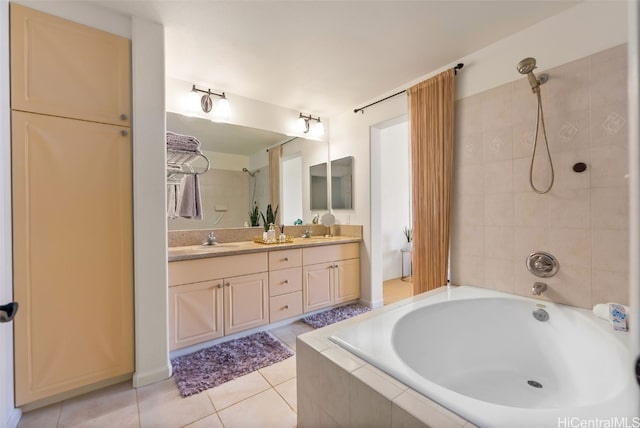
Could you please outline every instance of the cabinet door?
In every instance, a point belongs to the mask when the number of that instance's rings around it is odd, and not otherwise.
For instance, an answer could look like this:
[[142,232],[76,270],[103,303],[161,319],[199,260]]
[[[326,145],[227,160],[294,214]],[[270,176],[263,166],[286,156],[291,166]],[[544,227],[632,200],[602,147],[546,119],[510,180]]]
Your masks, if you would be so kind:
[[214,339],[223,336],[223,303],[222,280],[216,280],[199,283],[174,286],[169,288],[169,327],[170,349],[172,350]]
[[360,278],[359,259],[352,259],[336,262],[334,265],[334,276],[335,304],[356,299],[360,297]]
[[268,276],[266,272],[264,273],[242,276],[225,279],[224,283],[225,313],[225,326],[224,331],[226,335],[267,324],[269,320]]
[[131,70],[130,40],[31,9],[11,2],[11,109],[130,127],[131,93]]
[[332,263],[322,263],[314,265],[305,266],[303,270],[303,310],[305,313],[326,307],[333,304],[333,298],[332,279],[334,268]]
[[15,299],[20,302],[20,313],[15,320],[15,380],[16,402],[18,406],[103,380],[133,372],[133,292],[131,146],[130,136],[120,134],[121,127],[21,112],[12,112],[12,155],[14,290]]

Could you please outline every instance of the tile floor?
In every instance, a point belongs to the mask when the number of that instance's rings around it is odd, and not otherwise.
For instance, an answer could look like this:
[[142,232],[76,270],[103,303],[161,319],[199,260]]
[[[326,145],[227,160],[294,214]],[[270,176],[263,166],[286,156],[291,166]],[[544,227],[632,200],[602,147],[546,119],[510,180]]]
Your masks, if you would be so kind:
[[[129,381],[24,414],[17,428],[119,427],[154,428],[254,428],[291,428],[297,426],[296,363],[296,356],[187,398],[181,398],[174,379],[170,379],[137,389],[132,388]],[[270,331],[295,351],[297,336],[313,329],[305,323],[300,321]],[[384,303],[388,304],[412,295],[412,283],[393,279],[384,284]]]

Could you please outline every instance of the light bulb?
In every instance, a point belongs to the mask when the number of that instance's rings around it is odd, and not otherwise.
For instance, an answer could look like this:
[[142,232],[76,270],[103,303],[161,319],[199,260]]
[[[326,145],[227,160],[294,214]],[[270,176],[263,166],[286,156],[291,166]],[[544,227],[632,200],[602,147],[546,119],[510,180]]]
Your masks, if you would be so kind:
[[217,110],[218,115],[224,118],[229,118],[231,112],[230,105],[229,101],[225,96],[218,101]]
[[296,125],[296,131],[300,133],[303,133],[307,131],[307,124],[306,119],[300,116],[297,120]]
[[188,111],[193,112],[199,112],[201,109],[201,97],[199,93],[194,90],[190,91],[187,97],[187,101],[186,106]]
[[318,121],[314,127],[314,133],[319,136],[323,136],[325,133],[325,131],[323,123],[319,120]]

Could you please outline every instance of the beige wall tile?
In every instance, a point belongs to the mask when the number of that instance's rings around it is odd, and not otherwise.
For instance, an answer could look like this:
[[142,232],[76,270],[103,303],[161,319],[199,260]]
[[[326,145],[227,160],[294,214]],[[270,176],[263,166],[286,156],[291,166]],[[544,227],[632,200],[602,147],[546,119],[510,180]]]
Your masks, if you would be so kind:
[[385,428],[391,426],[391,401],[380,394],[356,377],[352,376],[350,388],[350,427],[373,428]]
[[454,149],[454,155],[455,165],[462,166],[477,164],[483,163],[483,133],[475,133],[473,134],[461,135]]
[[487,287],[500,291],[511,293],[515,293],[514,276],[514,263],[510,260],[487,258],[485,260],[485,283]]
[[591,149],[591,188],[616,187],[628,187],[628,181],[625,177],[629,173],[628,156],[628,149],[627,145],[610,145],[602,147],[595,147]]
[[298,423],[298,428],[313,428],[320,427],[321,411],[320,407],[314,403],[314,401],[308,395],[304,393],[298,387],[297,391]]
[[482,156],[485,163],[503,160],[509,160],[513,158],[513,130],[511,126],[503,126],[505,127],[489,130],[482,133]]
[[455,251],[461,256],[482,256],[484,253],[484,228],[481,226],[474,226],[460,225],[451,231],[453,242],[458,243],[458,245],[452,245],[452,249],[455,248]]
[[579,150],[571,152],[555,153],[553,156],[553,162],[555,173],[555,179],[554,190],[581,189],[585,189],[590,188],[590,180],[591,172],[589,168],[584,173],[577,173],[573,171],[573,165],[578,162],[582,162],[590,165],[590,150]]
[[591,268],[579,267],[565,264],[560,266],[560,269],[554,277],[540,279],[540,281],[548,284],[548,290],[543,293],[544,299],[556,302],[589,309],[592,309],[591,298]]
[[574,111],[583,109],[589,102],[589,58],[583,58],[565,64],[548,71],[549,79],[547,83],[542,86],[542,93],[545,115],[549,117],[558,116]]
[[434,427],[462,427],[466,421],[443,407],[429,400],[423,396],[412,390],[408,390],[394,400],[393,404],[419,420],[426,421],[429,426]]
[[591,224],[591,195],[589,189],[561,190],[554,190],[547,197],[549,205],[550,225],[551,230],[559,228],[590,228]]
[[[527,121],[514,123],[512,128],[513,132],[513,159],[522,158],[527,158],[529,159],[533,152],[535,137],[535,130],[536,126],[535,121],[536,115],[535,110]],[[539,134],[539,139],[542,134]]]
[[456,135],[460,135],[463,136],[471,134],[477,134],[482,132],[482,103],[481,94],[480,94],[465,98],[456,102],[455,107]]
[[297,369],[298,389],[298,397],[301,398],[301,392],[314,402],[319,404],[324,412],[330,414],[335,421],[344,426],[349,426],[349,394],[350,374],[346,371],[299,339],[297,344],[297,357],[298,365]]
[[483,169],[483,165],[479,164],[480,165],[468,165],[463,168],[455,169],[453,173],[453,187],[456,195],[477,194],[482,194],[483,190],[483,178],[484,174]]
[[485,283],[484,277],[485,277],[484,268],[485,269],[484,257],[480,256],[455,256],[452,252],[451,263],[451,283],[457,285],[470,285],[484,287]]
[[491,258],[505,260],[513,260],[514,246],[514,228],[512,227],[485,226],[485,243],[484,254],[486,258]]
[[614,230],[594,229],[592,233],[593,251],[593,269],[623,273],[628,273],[628,255],[629,235],[627,230]]
[[483,187],[484,194],[506,193],[513,192],[513,181],[512,177],[513,165],[513,160],[504,160],[484,164]]
[[542,195],[535,193],[516,193],[514,196],[514,225],[521,227],[546,227],[549,221],[549,199],[547,195]]
[[533,92],[527,79],[523,77],[511,83],[512,89],[512,120],[513,124],[532,124],[535,130],[535,121],[537,113],[537,97]]
[[[582,109],[568,112],[558,116],[552,116],[545,119],[547,139],[551,153],[568,152],[585,149],[589,149],[590,118],[587,104]],[[540,128],[538,139],[538,146],[542,148],[545,143],[544,136]],[[546,147],[545,151],[540,153],[546,155]]]
[[[514,193],[534,193],[530,185],[530,172],[531,158],[530,154],[527,158],[513,159],[513,189]],[[534,167],[534,174],[535,184],[542,180],[547,180],[548,170],[546,164],[542,164],[542,168]],[[547,181],[542,181],[542,183],[547,183]]]
[[591,214],[594,227],[605,229],[618,229],[627,230],[629,226],[629,210],[628,189],[625,187],[616,187],[612,188],[591,189]]
[[429,426],[423,423],[413,416],[401,408],[394,404],[392,406],[392,417],[391,428],[429,428]]
[[625,305],[629,305],[629,286],[628,273],[610,272],[592,269],[592,304],[605,303],[620,303]]
[[469,194],[465,195],[461,195],[453,200],[452,207],[453,223],[457,225],[480,226],[484,224],[483,209],[484,202],[483,201],[483,194]]
[[589,229],[581,229],[559,228],[552,231],[550,234],[549,252],[557,258],[561,266],[567,265],[591,269],[591,233]]
[[484,197],[484,224],[488,226],[514,226],[514,197],[513,193],[502,193],[500,194],[489,194]]
[[352,376],[371,388],[388,400],[392,400],[408,389],[408,387],[375,367],[368,364],[352,372]]
[[600,103],[594,100],[595,103],[591,106],[590,119],[591,147],[595,147],[610,146],[614,145],[622,148],[627,146],[628,138],[628,110],[626,100],[610,104],[606,104]]
[[511,124],[512,122],[511,93],[512,88],[510,84],[506,84],[482,93],[481,103],[482,111],[482,131],[485,132],[490,130],[502,128]]
[[527,257],[532,253],[539,251],[547,251],[549,248],[549,231],[546,225],[542,225],[539,227],[516,227],[514,231],[515,236],[514,253],[514,262],[517,264],[521,264],[524,268]]

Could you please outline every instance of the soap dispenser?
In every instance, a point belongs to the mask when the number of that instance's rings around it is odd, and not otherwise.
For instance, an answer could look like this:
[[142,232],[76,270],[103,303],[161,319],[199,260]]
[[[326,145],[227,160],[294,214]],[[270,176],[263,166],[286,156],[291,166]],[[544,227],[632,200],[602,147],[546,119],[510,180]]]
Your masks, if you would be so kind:
[[275,242],[276,236],[276,234],[275,229],[273,224],[272,222],[269,226],[269,229],[267,233],[267,241],[271,243]]
[[281,243],[287,242],[286,241],[286,236],[284,233],[284,224],[280,225],[280,233],[278,241]]

